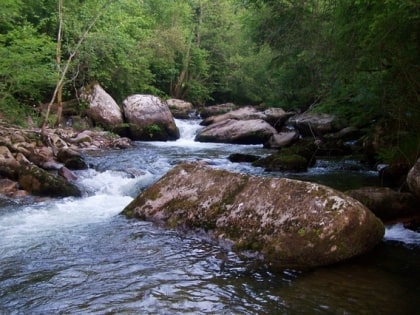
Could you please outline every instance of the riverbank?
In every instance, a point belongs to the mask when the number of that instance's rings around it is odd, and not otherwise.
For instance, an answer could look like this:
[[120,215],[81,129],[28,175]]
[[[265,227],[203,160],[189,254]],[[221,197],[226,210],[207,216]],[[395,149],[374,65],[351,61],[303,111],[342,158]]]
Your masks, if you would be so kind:
[[46,129],[43,136],[40,128],[22,128],[10,124],[0,118],[0,194],[12,197],[21,197],[30,194],[42,196],[65,196],[78,194],[72,183],[77,177],[73,174],[72,170],[84,169],[88,167],[81,156],[83,152],[95,150],[118,149],[123,149],[131,146],[131,140],[119,137],[109,132],[97,130],[90,130],[78,131],[72,128]]

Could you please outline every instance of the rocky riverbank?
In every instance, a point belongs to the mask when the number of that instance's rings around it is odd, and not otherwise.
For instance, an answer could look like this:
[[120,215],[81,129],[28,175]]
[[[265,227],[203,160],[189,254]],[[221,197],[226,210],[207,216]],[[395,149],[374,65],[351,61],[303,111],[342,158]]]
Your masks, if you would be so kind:
[[114,149],[121,149],[129,147],[132,143],[129,139],[116,136],[109,132],[90,130],[78,131],[72,128],[60,129],[46,129],[44,138],[41,134],[40,128],[25,129],[11,125],[0,119],[0,194],[12,197],[29,195],[56,197],[77,196],[82,194],[73,182],[76,178],[72,171],[88,167],[83,159],[82,152],[89,150]]

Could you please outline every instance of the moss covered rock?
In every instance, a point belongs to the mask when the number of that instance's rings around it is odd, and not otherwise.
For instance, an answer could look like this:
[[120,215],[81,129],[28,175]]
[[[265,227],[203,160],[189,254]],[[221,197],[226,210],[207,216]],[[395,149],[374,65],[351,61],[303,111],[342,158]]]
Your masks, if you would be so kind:
[[260,177],[233,173],[223,170],[214,169],[199,163],[190,163],[177,166],[136,198],[122,212],[128,216],[157,222],[168,227],[192,230],[198,229],[206,231],[215,238],[232,244],[232,248],[240,252],[251,251],[258,254],[274,268],[308,268],[335,263],[363,253],[369,250],[382,240],[384,233],[384,226],[378,218],[358,201],[340,192],[321,185],[288,179]]
[[315,150],[312,143],[306,143],[305,141],[301,141],[293,147],[283,148],[278,151],[277,152],[266,157],[258,160],[253,163],[253,166],[264,167],[266,171],[278,171],[301,172],[306,171],[309,167],[315,165]]
[[34,195],[56,197],[64,197],[73,196],[77,197],[81,196],[81,191],[73,184],[67,181],[62,177],[57,176],[44,170],[33,164],[28,162],[27,163],[23,162],[24,158],[20,157],[21,165],[19,171],[18,183],[24,190]]

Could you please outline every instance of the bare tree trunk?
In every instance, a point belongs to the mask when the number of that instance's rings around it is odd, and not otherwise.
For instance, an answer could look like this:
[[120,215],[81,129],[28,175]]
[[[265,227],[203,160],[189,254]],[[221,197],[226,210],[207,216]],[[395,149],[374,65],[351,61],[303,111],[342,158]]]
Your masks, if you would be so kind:
[[[59,25],[59,27],[57,37],[56,59],[56,63],[59,75],[61,74],[61,57],[62,35],[62,27],[63,23],[62,6],[62,0],[59,0],[58,3]],[[61,123],[62,109],[62,90],[63,86],[62,85],[58,87],[57,96],[57,115],[55,124],[55,128],[59,127],[60,121]]]
[[201,29],[203,21],[203,4],[202,0],[200,0],[199,3],[199,16],[197,29],[196,44],[197,47],[200,47],[201,43]]
[[174,98],[181,98],[183,94],[184,84],[188,79],[188,73],[189,65],[191,57],[190,55],[191,47],[191,40],[190,42],[187,49],[185,58],[184,59],[184,63],[183,68],[179,76],[178,77],[177,82],[173,90]]
[[[183,99],[185,95],[187,90],[185,84],[189,78],[189,67],[191,60],[191,50],[193,43],[193,35],[190,41],[189,41],[186,53],[184,60],[183,68],[177,79],[176,85],[171,87],[171,94],[174,98],[178,98]],[[198,23],[195,30],[195,37],[196,39],[195,44],[197,48],[200,48],[201,42],[201,29],[203,21],[203,14],[204,8],[203,1],[201,0],[199,2]]]
[[109,0],[100,8],[97,14],[86,28],[81,37],[77,43],[73,51],[68,58],[64,67],[54,90],[53,95],[48,105],[47,109],[42,126],[41,135],[44,141],[46,141],[45,136],[45,130],[48,124],[49,115],[53,104],[60,92],[61,93],[65,78],[68,71],[71,63],[73,59],[77,53],[80,47],[86,38],[89,32],[99,18],[103,12],[114,0]]

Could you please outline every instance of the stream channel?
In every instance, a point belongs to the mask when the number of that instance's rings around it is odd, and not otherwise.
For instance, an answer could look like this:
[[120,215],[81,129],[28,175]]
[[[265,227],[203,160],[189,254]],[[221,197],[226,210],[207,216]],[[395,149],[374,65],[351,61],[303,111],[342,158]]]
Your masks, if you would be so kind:
[[420,308],[420,234],[398,225],[388,226],[383,242],[369,253],[346,262],[309,271],[289,270],[274,272],[261,265],[239,258],[235,253],[200,239],[197,235],[186,235],[173,230],[167,230],[150,223],[124,217],[119,213],[134,197],[181,161],[204,160],[215,167],[265,176],[282,176],[318,182],[341,190],[377,183],[377,173],[369,170],[353,170],[358,161],[342,161],[320,160],[308,172],[299,174],[267,173],[246,163],[230,163],[227,158],[231,153],[266,155],[271,152],[259,146],[200,143],[192,141],[199,126],[197,120],[176,120],[182,138],[173,142],[135,142],[132,148],[126,150],[93,152],[85,155],[91,169],[76,172],[78,177],[77,184],[85,191],[84,198],[0,200],[0,314],[277,314],[419,314]]

